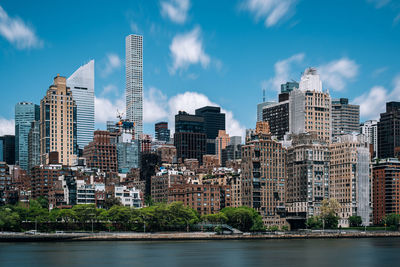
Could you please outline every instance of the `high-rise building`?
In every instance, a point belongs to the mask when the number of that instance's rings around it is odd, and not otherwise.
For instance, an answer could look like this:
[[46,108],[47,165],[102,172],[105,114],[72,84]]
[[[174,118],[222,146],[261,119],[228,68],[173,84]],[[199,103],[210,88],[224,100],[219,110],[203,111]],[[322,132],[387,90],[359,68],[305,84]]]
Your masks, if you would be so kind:
[[25,170],[28,170],[28,136],[31,126],[31,122],[40,120],[39,119],[40,110],[39,106],[29,102],[20,102],[15,105],[15,163]]
[[285,134],[289,132],[289,100],[277,103],[264,107],[263,112],[262,120],[269,122],[271,134],[281,140],[283,139]]
[[276,102],[272,101],[264,101],[261,103],[257,104],[257,122],[263,120],[263,109],[271,105],[276,104]]
[[354,133],[359,132],[360,110],[360,105],[349,104],[347,98],[341,98],[339,99],[332,99],[332,139],[336,139],[337,136],[345,134],[350,134]]
[[400,214],[400,200],[399,195],[400,179],[400,161],[396,158],[387,158],[385,159],[377,160],[373,165],[373,224],[381,224],[385,216],[389,214]]
[[228,134],[227,134],[225,130],[219,130],[219,132],[215,142],[216,144],[216,155],[220,165],[222,162],[222,150],[226,148],[229,144],[230,142],[230,138]]
[[54,79],[54,84],[50,86],[41,102],[40,109],[40,115],[41,163],[46,165],[49,161],[49,153],[56,151],[58,152],[58,162],[64,165],[72,165],[76,162],[77,154],[77,113],[75,101],[73,99],[72,94],[66,83],[66,78],[61,76],[58,74]]
[[400,102],[387,102],[386,105],[386,112],[380,114],[380,120],[377,127],[378,129],[378,151],[377,156],[382,159],[387,158],[395,157],[395,149],[400,146]]
[[329,92],[322,92],[322,83],[316,69],[314,68],[307,68],[301,78],[299,89],[296,88],[290,92],[289,103],[289,133],[296,134],[308,132],[317,132],[319,138],[327,142],[331,142],[331,100]]
[[89,168],[97,168],[104,172],[117,172],[117,155],[116,144],[112,144],[110,140],[110,133],[107,131],[102,131],[98,130],[94,132],[94,136],[93,141],[86,146],[83,151],[83,157],[86,158],[86,163]]
[[143,131],[143,36],[131,34],[126,37],[126,119],[134,123],[135,129],[135,139],[139,139]]
[[169,142],[170,140],[170,131],[168,128],[168,122],[159,122],[155,124],[155,139],[158,141],[162,141]]
[[360,216],[362,219],[362,225],[367,226],[370,224],[371,211],[370,188],[371,190],[370,167],[370,157],[368,144],[364,135],[359,135],[354,134],[339,136],[337,142],[330,145],[330,197],[337,200],[341,206],[339,213],[339,225],[343,227],[349,227],[349,216]]
[[282,226],[286,222],[283,216],[285,212],[285,206],[286,160],[286,151],[281,144],[271,139],[271,135],[269,129],[268,122],[257,122],[255,131],[247,138],[246,143],[242,148],[241,178],[242,186],[241,184],[242,204],[256,209],[261,215],[266,225],[278,225]]
[[91,60],[86,64],[78,68],[67,80],[67,85],[72,93],[72,97],[76,104],[77,115],[77,144],[79,149],[83,149],[87,145],[93,140],[94,126],[95,120],[94,91],[94,60]]
[[140,140],[134,139],[135,134],[134,133],[134,123],[127,120],[123,120],[117,123],[118,130],[117,137],[117,153],[118,169],[118,173],[129,173],[132,169],[139,168],[140,164],[141,146]]
[[202,108],[196,109],[195,115],[200,116],[204,118],[204,129],[207,137],[206,154],[210,154],[214,155],[216,154],[215,149],[215,140],[218,135],[218,130],[225,130],[225,113],[221,113],[220,107],[207,106]]
[[15,136],[13,135],[3,135],[5,136],[0,136],[0,161],[6,162],[9,165],[14,165],[15,163]]
[[377,157],[378,147],[378,142],[377,138],[378,134],[377,127],[378,121],[376,120],[369,120],[362,123],[360,125],[360,133],[366,136],[368,142],[372,147],[372,149],[370,149],[372,159]]
[[31,173],[30,172],[34,166],[40,165],[40,121],[35,121],[31,123],[31,128],[28,135],[28,173]]
[[287,173],[286,198],[287,218],[293,229],[304,227],[306,221],[309,217],[319,215],[322,200],[329,198],[329,147],[326,141],[318,139],[316,131],[311,133],[303,133],[296,135],[292,135],[292,145],[288,148],[287,157]]
[[196,159],[200,162],[202,162],[203,155],[206,154],[206,142],[207,136],[205,132],[204,125],[204,117],[195,115],[191,115],[183,111],[179,111],[179,112],[175,117],[175,123],[174,144],[177,150],[177,158],[181,160],[182,162],[186,159]]
[[288,101],[289,99],[290,92],[294,90],[295,88],[299,88],[299,83],[295,81],[290,81],[292,82],[286,82],[285,84],[281,84],[281,92],[278,96],[279,102]]

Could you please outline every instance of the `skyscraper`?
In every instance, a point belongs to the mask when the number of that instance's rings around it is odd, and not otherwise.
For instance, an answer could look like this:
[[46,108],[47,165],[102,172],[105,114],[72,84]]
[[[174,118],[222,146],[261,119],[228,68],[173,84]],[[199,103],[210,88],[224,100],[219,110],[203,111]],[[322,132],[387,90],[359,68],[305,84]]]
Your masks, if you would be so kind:
[[66,83],[66,78],[58,75],[54,79],[54,84],[50,86],[41,102],[40,109],[40,129],[41,147],[40,151],[42,164],[49,164],[49,152],[58,152],[58,162],[64,165],[71,165],[76,162],[77,148],[77,127],[76,123],[77,113],[75,101],[73,99],[72,94]]
[[347,134],[351,134],[359,131],[360,110],[360,106],[358,105],[349,104],[347,98],[342,98],[338,99],[332,99],[332,136],[335,140],[339,135]]
[[131,34],[126,37],[126,117],[128,121],[134,122],[135,126],[135,139],[139,139],[143,132],[143,36]]
[[40,121],[35,121],[31,123],[31,128],[28,135],[28,173],[30,173],[33,167],[39,165],[40,165]]
[[200,116],[204,118],[204,129],[207,137],[206,154],[210,154],[214,155],[216,154],[215,149],[215,140],[218,135],[219,130],[225,130],[225,113],[221,113],[220,107],[206,106],[195,110],[196,116]]
[[378,150],[377,157],[382,159],[387,158],[394,157],[396,147],[400,147],[400,102],[387,102],[386,105],[386,112],[380,114],[380,120],[378,123]]
[[0,161],[6,162],[9,165],[14,165],[15,163],[15,136],[13,135],[3,135],[5,136],[0,136]]
[[290,133],[295,134],[310,132],[317,132],[319,138],[329,143],[331,140],[331,100],[329,92],[322,92],[322,83],[316,69],[314,68],[307,68],[301,78],[299,89],[296,88],[290,92],[289,101],[289,129]]
[[377,133],[377,127],[378,121],[376,120],[369,120],[362,123],[360,125],[360,133],[366,136],[368,142],[372,148],[370,148],[371,156],[373,158],[377,157],[378,148]]
[[175,117],[175,125],[174,144],[177,150],[177,158],[182,160],[182,163],[186,159],[196,159],[200,162],[202,162],[203,155],[206,154],[206,136],[204,128],[204,118],[201,116],[191,115],[183,111],[179,111],[179,112]]
[[16,163],[24,170],[28,170],[28,136],[31,126],[31,122],[39,120],[39,106],[29,102],[20,102],[15,105],[15,159]]
[[77,69],[67,80],[67,86],[70,87],[70,91],[72,92],[73,100],[75,100],[77,111],[77,144],[80,150],[90,143],[89,142],[93,140],[95,117],[94,94],[94,60],[91,60],[86,64]]

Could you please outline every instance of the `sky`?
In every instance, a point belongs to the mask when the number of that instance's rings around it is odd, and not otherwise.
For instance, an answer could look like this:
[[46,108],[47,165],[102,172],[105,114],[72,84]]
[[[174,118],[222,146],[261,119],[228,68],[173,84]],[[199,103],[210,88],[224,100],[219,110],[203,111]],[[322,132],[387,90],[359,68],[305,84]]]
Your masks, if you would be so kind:
[[385,111],[385,102],[400,100],[400,0],[176,0],[126,0],[68,1],[28,1],[0,0],[0,135],[14,133],[14,107],[17,102],[27,101],[39,104],[57,74],[68,77],[77,69],[91,59],[95,60],[96,129],[105,129],[106,120],[116,120],[117,110],[124,111],[125,98],[125,37],[130,34],[143,34],[144,133],[154,134],[154,123],[167,120],[173,131],[174,115],[181,109],[193,114],[195,109],[207,105],[219,105],[226,114],[227,131],[231,135],[243,135],[245,128],[255,128],[257,103],[262,102],[262,89],[266,90],[266,100],[276,100],[281,83],[292,80],[300,81],[301,73],[308,67],[316,67],[320,73],[324,89],[328,90],[333,98],[346,97],[353,103],[360,104],[361,120],[378,119],[379,113]]

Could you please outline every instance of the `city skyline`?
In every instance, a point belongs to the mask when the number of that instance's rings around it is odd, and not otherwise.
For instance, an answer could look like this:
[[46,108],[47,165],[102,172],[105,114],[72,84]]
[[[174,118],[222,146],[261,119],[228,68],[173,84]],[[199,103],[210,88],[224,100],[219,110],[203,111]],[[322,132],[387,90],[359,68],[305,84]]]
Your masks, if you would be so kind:
[[[398,69],[399,56],[396,49],[399,44],[399,5],[394,1],[355,1],[341,5],[333,1],[319,6],[310,1],[280,1],[287,4],[286,10],[276,1],[219,1],[213,10],[208,9],[209,1],[138,1],[114,3],[106,6],[101,3],[94,8],[88,3],[81,4],[82,11],[91,10],[94,15],[88,15],[92,20],[75,25],[57,20],[54,16],[56,5],[43,3],[43,10],[38,10],[33,3],[26,3],[24,10],[11,1],[3,1],[0,10],[0,45],[1,49],[0,60],[8,67],[0,73],[4,88],[15,88],[21,92],[25,99],[18,94],[6,94],[1,106],[0,125],[4,135],[13,130],[11,106],[23,100],[38,104],[52,78],[58,73],[67,77],[80,66],[92,59],[96,59],[96,108],[96,128],[105,129],[105,120],[116,119],[116,109],[124,110],[125,77],[124,72],[124,37],[132,33],[144,36],[143,50],[144,132],[153,133],[154,123],[166,120],[173,126],[173,116],[181,109],[193,114],[196,108],[212,104],[220,105],[227,116],[227,132],[231,135],[244,135],[244,129],[252,127],[256,120],[256,104],[262,102],[262,88],[267,90],[267,100],[275,100],[280,84],[293,79],[299,81],[302,71],[309,66],[315,66],[320,72],[324,90],[329,88],[332,98],[348,97],[351,103],[361,104],[361,121],[377,118],[384,109],[384,102],[399,100],[400,81]],[[78,18],[70,10],[74,5],[63,5],[59,15],[67,14],[71,21]],[[44,15],[54,22],[49,24],[40,19]],[[30,80],[29,84],[22,83],[21,74]],[[278,10],[282,10],[281,16],[272,16]],[[335,18],[326,16],[327,12],[336,14]],[[102,20],[92,19],[102,14]]]

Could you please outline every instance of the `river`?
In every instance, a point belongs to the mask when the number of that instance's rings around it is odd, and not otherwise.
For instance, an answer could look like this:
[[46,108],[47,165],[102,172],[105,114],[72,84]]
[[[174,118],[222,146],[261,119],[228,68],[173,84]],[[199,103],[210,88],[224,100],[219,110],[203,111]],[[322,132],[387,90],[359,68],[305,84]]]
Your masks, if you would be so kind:
[[400,238],[366,238],[364,239],[312,239],[290,240],[216,241],[175,241],[171,242],[113,241],[91,242],[5,243],[0,243],[0,266],[54,266],[58,267],[65,266],[156,266],[298,266],[335,266],[354,267],[361,266],[365,267],[374,266],[400,266]]

